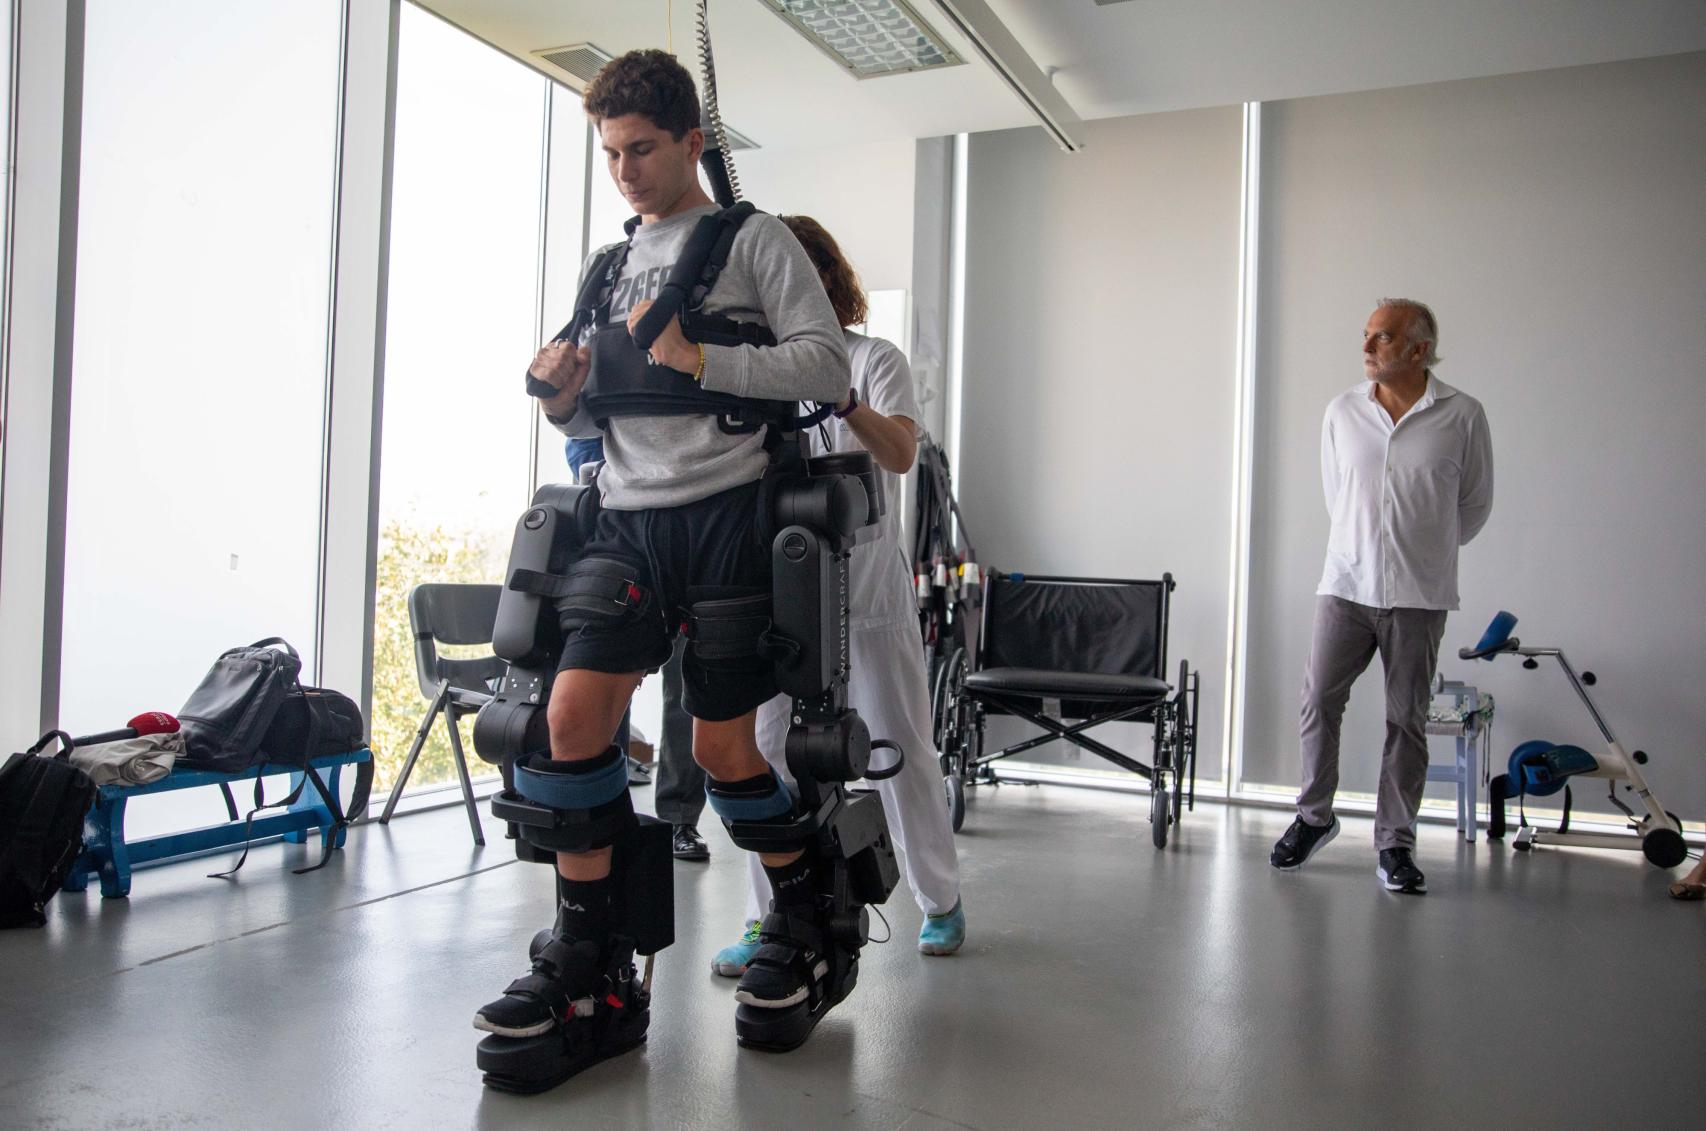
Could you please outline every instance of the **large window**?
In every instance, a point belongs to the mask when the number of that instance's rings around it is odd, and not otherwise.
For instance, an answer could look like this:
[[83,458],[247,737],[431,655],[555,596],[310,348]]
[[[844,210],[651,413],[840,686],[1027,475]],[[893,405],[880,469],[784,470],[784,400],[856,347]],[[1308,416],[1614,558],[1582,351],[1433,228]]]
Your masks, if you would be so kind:
[[[381,788],[394,781],[426,706],[416,676],[406,594],[421,582],[501,582],[513,526],[529,498],[535,410],[523,391],[523,372],[539,342],[541,198],[547,82],[537,74],[415,7],[404,5],[400,29],[381,471],[380,530],[371,736]],[[449,745],[439,723],[410,778],[410,788],[455,780]],[[575,127],[571,149],[578,181],[585,134]],[[579,190],[575,195],[574,254],[578,254]]]
[[[5,388],[7,379],[4,361],[6,355],[5,330],[8,321],[4,313],[10,309],[10,251],[9,242],[12,190],[13,149],[11,105],[13,44],[15,31],[12,6],[8,4],[4,19],[4,39],[0,41],[0,91],[0,407],[6,403]],[[4,428],[0,425],[0,456],[4,450]],[[4,459],[0,457],[0,484],[3,484]]]
[[[303,652],[311,673],[317,591],[341,8],[336,0],[91,0],[87,9],[60,719],[71,731],[112,728],[141,709],[176,710],[221,650],[263,637],[284,636]],[[223,811],[213,795],[205,800],[212,818]]]

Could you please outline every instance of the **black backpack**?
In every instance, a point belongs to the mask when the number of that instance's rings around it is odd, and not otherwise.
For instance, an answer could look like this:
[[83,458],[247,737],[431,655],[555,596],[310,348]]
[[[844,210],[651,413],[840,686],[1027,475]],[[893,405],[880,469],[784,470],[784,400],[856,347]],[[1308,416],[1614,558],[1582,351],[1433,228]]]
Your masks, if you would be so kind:
[[[262,744],[286,700],[299,689],[300,656],[285,640],[275,637],[223,652],[178,713],[186,749],[176,764],[184,768],[238,774],[268,759]],[[285,764],[301,764],[302,752],[288,752]]]
[[[291,805],[311,785],[342,827],[349,820],[317,771],[306,764],[313,757],[355,750],[365,745],[365,724],[358,705],[339,692],[300,684],[301,659],[295,649],[281,638],[272,637],[222,653],[178,714],[186,749],[177,766],[235,774],[262,765],[306,771],[287,797],[269,804],[264,801],[262,777],[256,777],[250,823],[260,810]],[[372,773],[371,761],[357,767],[356,791],[349,811],[357,813],[365,806]],[[219,785],[233,820],[238,808],[227,784]],[[322,868],[329,858],[330,846],[318,864],[297,873]],[[249,845],[242,854],[226,876],[243,866]]]
[[[13,754],[0,769],[0,927],[45,925],[44,906],[61,885],[81,850],[84,819],[97,796],[97,788],[88,774],[68,761],[72,740],[62,731],[51,731],[24,753]],[[40,756],[45,745],[57,739],[60,748],[54,756]]]

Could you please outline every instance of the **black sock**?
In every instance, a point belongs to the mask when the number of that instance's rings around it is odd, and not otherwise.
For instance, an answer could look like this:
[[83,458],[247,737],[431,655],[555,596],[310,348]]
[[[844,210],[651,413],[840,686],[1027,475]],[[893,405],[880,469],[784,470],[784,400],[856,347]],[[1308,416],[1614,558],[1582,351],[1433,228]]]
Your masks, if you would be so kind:
[[559,905],[556,933],[568,939],[602,941],[611,933],[613,916],[611,902],[615,884],[610,876],[594,880],[581,881],[566,879],[559,874],[557,881]]
[[808,907],[815,899],[815,886],[813,880],[813,862],[808,852],[789,864],[777,866],[765,864],[764,869],[771,883],[777,909]]

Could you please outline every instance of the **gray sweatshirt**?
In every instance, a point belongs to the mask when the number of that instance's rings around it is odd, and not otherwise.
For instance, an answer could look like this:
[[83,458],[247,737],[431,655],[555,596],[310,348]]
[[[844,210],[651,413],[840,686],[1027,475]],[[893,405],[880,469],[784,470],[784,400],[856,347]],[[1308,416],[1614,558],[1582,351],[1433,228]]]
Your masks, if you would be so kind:
[[[779,343],[772,347],[706,345],[702,385],[711,391],[771,400],[836,402],[845,397],[850,381],[849,360],[841,329],[813,265],[791,232],[773,216],[757,213],[744,223],[733,242],[729,260],[705,302],[704,311],[768,326]],[[768,464],[763,432],[736,436],[722,432],[714,415],[661,417],[629,416],[610,418],[604,437],[605,465],[598,477],[603,505],[620,511],[682,506],[760,479]],[[638,227],[611,299],[611,323],[624,324],[635,302],[656,297],[698,219],[716,210],[712,204]],[[590,437],[600,434],[591,420],[578,411],[558,428],[569,436]]]

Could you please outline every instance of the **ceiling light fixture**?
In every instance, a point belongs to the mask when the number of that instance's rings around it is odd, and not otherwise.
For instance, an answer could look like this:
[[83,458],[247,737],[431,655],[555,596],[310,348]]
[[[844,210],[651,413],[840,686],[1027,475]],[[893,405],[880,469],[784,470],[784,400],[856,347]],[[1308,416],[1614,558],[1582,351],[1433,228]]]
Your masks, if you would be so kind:
[[770,8],[855,77],[863,79],[956,65],[965,62],[904,0],[764,0]]

